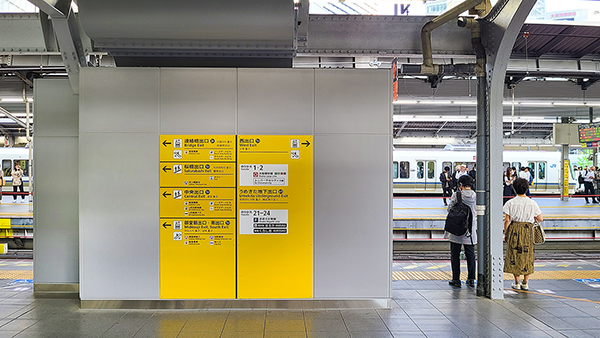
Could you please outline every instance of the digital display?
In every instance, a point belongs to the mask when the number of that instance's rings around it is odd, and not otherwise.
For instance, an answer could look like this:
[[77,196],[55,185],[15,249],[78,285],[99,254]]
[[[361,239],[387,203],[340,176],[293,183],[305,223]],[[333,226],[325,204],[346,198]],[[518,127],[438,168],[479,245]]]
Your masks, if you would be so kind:
[[581,124],[578,126],[579,134],[579,142],[582,143],[600,141],[600,125],[596,124]]

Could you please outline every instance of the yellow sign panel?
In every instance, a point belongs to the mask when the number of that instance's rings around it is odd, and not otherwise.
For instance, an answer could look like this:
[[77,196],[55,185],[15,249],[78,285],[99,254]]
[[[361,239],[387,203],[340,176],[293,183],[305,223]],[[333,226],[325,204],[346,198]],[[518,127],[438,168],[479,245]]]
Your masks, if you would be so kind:
[[230,299],[236,297],[235,256],[236,226],[235,135],[162,135],[159,143],[160,153],[159,225],[160,237],[160,287],[162,299]]
[[186,188],[176,187],[174,188],[160,188],[160,213],[161,217],[235,217],[235,188]]
[[238,162],[237,213],[238,235],[237,243],[238,298],[254,299],[277,298],[312,298],[313,294],[313,153],[312,136],[238,136]]
[[184,163],[180,162],[161,162],[160,167],[160,177],[161,187],[235,187],[235,163],[188,162]]
[[161,280],[161,298],[166,299],[230,299],[235,297],[235,219],[160,218],[160,246],[161,258],[160,262]]
[[570,160],[566,159],[564,161],[564,179],[563,196],[568,196],[569,194],[569,172],[570,168],[569,165],[569,161]]
[[160,140],[160,161],[222,161],[231,162],[235,161],[235,136],[231,135],[161,135]]

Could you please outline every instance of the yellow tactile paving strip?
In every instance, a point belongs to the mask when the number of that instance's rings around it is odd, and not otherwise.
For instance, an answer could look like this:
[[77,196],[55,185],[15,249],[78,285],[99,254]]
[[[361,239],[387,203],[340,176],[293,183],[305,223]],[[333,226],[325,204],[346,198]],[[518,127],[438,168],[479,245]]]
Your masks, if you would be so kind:
[[33,279],[33,271],[29,270],[0,270],[0,279]]
[[[534,279],[540,280],[583,279],[600,278],[600,270],[584,270],[580,271],[576,270],[564,270],[560,271],[536,271],[529,279],[536,280]],[[446,280],[451,279],[451,271],[393,271],[393,280]],[[514,276],[504,273],[504,280],[511,280]],[[463,271],[461,274],[461,279],[467,279],[467,272]]]

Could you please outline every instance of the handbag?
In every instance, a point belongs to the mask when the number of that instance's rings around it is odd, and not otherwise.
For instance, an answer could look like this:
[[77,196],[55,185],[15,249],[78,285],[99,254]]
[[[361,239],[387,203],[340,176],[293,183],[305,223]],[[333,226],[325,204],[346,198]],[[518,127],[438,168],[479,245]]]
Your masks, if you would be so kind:
[[545,232],[543,228],[540,223],[536,221],[534,224],[532,228],[533,234],[533,242],[535,245],[544,244],[546,240],[546,237]]

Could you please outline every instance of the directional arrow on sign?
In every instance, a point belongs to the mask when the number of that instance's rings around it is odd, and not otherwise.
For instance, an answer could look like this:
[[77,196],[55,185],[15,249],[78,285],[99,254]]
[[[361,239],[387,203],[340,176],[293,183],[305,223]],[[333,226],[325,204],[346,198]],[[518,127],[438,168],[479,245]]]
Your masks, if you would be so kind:
[[170,168],[169,168],[166,166],[165,165],[162,169],[165,173],[170,170],[172,169]]
[[301,144],[306,146],[307,148],[310,144],[310,143],[307,139],[306,141],[301,143]]
[[172,225],[165,222],[161,225],[165,228],[166,228],[171,226]]
[[171,194],[166,192],[167,191],[163,192],[162,196],[163,194],[163,197],[167,198],[167,196],[171,196]]
[[163,146],[167,147],[166,146],[170,144],[171,144],[171,142],[167,142],[167,140],[165,140],[164,142],[163,140],[163,144],[162,142]]

